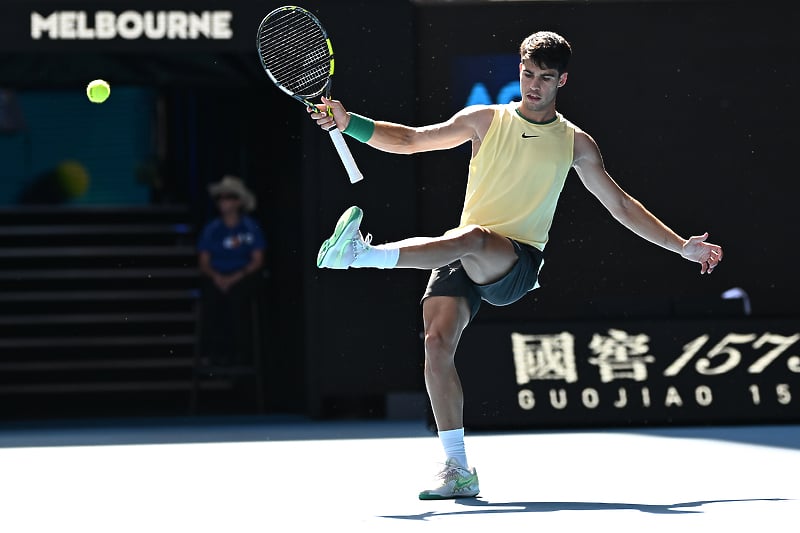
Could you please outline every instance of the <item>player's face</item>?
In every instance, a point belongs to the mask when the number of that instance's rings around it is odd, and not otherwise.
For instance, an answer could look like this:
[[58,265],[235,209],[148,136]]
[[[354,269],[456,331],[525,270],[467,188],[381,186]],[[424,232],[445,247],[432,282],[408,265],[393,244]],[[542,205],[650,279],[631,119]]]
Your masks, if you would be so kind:
[[[520,89],[522,97],[522,109],[532,114],[531,118],[535,120],[542,120],[541,114],[553,115],[557,90],[566,83],[567,73],[559,74],[557,69],[541,68],[529,58],[520,63]],[[548,116],[542,118],[547,119],[552,117]]]

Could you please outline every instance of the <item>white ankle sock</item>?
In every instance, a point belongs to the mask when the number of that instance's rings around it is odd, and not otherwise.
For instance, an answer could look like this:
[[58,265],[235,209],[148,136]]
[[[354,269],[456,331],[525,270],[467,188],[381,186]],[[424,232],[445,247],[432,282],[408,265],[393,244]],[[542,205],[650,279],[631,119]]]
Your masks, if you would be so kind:
[[361,267],[386,268],[394,268],[397,264],[399,256],[399,249],[385,245],[368,245],[365,249],[350,266],[357,268]]
[[442,444],[447,458],[454,458],[458,460],[464,468],[468,468],[468,464],[465,450],[464,437],[464,427],[452,430],[440,431],[437,433]]

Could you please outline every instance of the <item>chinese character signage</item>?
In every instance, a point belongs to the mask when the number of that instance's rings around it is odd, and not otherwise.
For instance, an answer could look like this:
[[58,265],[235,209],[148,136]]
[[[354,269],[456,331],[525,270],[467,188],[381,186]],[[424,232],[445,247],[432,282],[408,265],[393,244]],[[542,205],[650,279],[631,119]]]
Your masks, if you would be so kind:
[[800,321],[744,319],[551,323],[475,323],[464,333],[456,360],[465,393],[465,427],[490,428],[709,423],[800,422]]

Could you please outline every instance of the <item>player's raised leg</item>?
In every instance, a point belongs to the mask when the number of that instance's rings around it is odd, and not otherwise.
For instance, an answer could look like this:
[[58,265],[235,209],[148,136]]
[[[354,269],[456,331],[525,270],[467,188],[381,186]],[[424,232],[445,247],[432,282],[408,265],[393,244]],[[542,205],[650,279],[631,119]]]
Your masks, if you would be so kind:
[[360,208],[354,206],[347,209],[341,216],[331,237],[322,244],[317,257],[317,267],[339,269],[368,267],[377,268],[405,268],[434,269],[460,259],[465,270],[472,281],[478,284],[486,284],[497,280],[510,271],[518,258],[510,240],[487,229],[477,226],[469,226],[453,230],[440,237],[417,237],[380,245],[372,245],[370,235],[364,238],[360,231],[363,214]]

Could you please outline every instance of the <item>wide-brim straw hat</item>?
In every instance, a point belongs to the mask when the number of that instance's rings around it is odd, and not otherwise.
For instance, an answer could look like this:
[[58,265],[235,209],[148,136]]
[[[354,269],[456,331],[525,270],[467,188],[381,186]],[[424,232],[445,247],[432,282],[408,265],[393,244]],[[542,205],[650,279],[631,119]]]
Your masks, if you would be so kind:
[[208,188],[210,195],[213,197],[223,193],[227,193],[234,194],[239,197],[243,208],[247,211],[252,211],[256,205],[256,197],[246,186],[240,178],[233,176],[227,175],[219,182],[210,184]]

